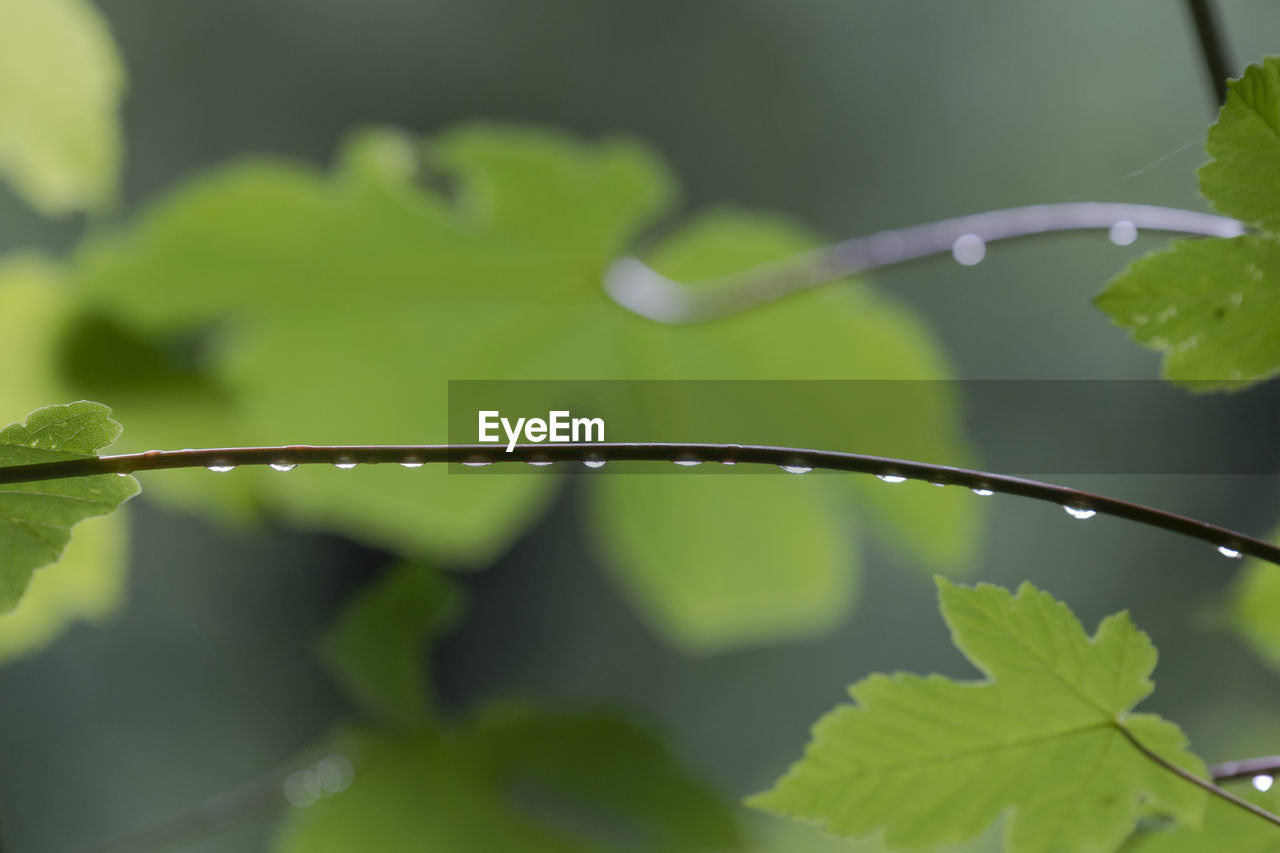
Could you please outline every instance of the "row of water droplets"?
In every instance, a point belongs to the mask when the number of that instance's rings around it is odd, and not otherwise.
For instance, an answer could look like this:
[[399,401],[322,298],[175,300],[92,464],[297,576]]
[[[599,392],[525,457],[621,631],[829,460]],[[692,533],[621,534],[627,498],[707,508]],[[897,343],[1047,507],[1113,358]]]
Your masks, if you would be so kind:
[[[972,266],[978,264],[985,258],[987,241],[978,234],[967,233],[956,238],[951,247],[951,253],[956,262],[965,266]],[[1108,234],[1109,240],[1117,246],[1127,246],[1135,242],[1138,236],[1138,227],[1130,220],[1119,220],[1110,226]]]
[[[1097,515],[1097,510],[1082,501],[1073,501],[1062,505],[1063,510],[1074,519],[1087,520]],[[778,465],[782,471],[793,474],[805,474],[812,471],[814,467],[799,460]],[[878,480],[890,484],[900,484],[908,481],[908,477],[893,471],[884,471],[875,475]],[[1217,550],[1224,558],[1239,559],[1244,555],[1235,543],[1217,545]],[[683,456],[672,460],[673,464],[683,467],[694,467],[704,464],[707,460],[692,456]],[[608,461],[598,456],[588,456],[581,461],[585,467],[592,469],[602,469]],[[276,471],[287,472],[297,467],[297,463],[282,459],[269,463],[269,467]],[[397,464],[412,469],[424,467],[425,463],[420,457],[407,456]],[[220,461],[207,466],[208,470],[220,473],[230,472],[236,468],[235,464]],[[339,469],[353,469],[358,465],[357,461],[349,457],[340,457],[331,463]],[[475,458],[462,461],[461,465],[468,467],[487,467],[493,464],[492,460]],[[995,490],[982,485],[970,488],[973,494],[983,497],[994,496]],[[554,459],[531,459],[526,463],[533,467],[545,467],[554,464]],[[736,465],[736,459],[729,458],[720,460],[722,465]],[[930,485],[944,487],[949,483],[931,480]],[[730,447],[731,451],[740,448]]]

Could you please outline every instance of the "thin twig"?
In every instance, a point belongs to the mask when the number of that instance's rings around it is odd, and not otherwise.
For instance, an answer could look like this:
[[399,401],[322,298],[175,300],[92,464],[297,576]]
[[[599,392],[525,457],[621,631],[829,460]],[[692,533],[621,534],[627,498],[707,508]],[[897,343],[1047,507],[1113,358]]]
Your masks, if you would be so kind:
[[1204,68],[1214,95],[1219,106],[1225,103],[1228,89],[1227,81],[1232,75],[1228,49],[1216,16],[1211,0],[1188,0],[1187,6],[1194,23],[1202,55]]
[[1144,744],[1120,722],[1116,722],[1115,726],[1132,745],[1152,761],[1190,783],[1254,815],[1275,825],[1280,827],[1280,817],[1197,775],[1169,761],[1150,749]]
[[1280,756],[1273,755],[1222,762],[1214,765],[1210,768],[1210,772],[1216,781],[1234,781],[1252,778],[1259,775],[1270,776],[1280,775]]
[[788,447],[695,443],[567,443],[517,445],[510,451],[491,444],[467,445],[288,446],[159,451],[0,467],[0,484],[37,481],[114,473],[125,474],[154,470],[201,467],[226,470],[241,466],[319,464],[350,466],[361,464],[394,463],[416,467],[422,464],[451,462],[478,465],[506,462],[666,461],[760,464],[802,470],[819,469],[871,474],[897,481],[908,479],[943,485],[966,487],[983,494],[1002,493],[1058,504],[1083,517],[1093,514],[1109,515],[1205,541],[1231,558],[1247,554],[1280,566],[1280,546],[1227,528],[1128,501],[1038,481],[987,472],[888,457]]
[[96,848],[93,853],[133,853],[166,848],[193,838],[202,838],[240,824],[255,817],[275,810],[286,804],[283,787],[286,778],[297,769],[297,765],[288,765],[201,800],[189,808],[160,820],[140,830],[117,838]]
[[670,280],[636,258],[626,257],[614,263],[605,274],[605,291],[614,301],[637,314],[662,323],[678,324],[703,322],[730,315],[851,275],[951,251],[963,237],[973,249],[993,242],[1075,230],[1109,230],[1116,242],[1132,242],[1140,230],[1229,238],[1246,233],[1243,223],[1230,218],[1174,208],[1122,203],[1082,202],[1038,205],[992,211],[903,228],[852,239],[706,282],[687,283]]

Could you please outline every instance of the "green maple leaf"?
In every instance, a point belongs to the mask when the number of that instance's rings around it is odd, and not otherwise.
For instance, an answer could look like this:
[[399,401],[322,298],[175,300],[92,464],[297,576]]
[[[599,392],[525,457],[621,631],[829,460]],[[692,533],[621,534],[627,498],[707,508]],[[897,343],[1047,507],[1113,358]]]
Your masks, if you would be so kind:
[[1206,149],[1212,160],[1200,169],[1200,190],[1216,209],[1258,229],[1258,233],[1229,239],[1176,240],[1167,248],[1139,258],[1112,280],[1094,302],[1141,344],[1164,352],[1164,377],[1200,390],[1238,389],[1280,373],[1280,240],[1276,237],[1280,222],[1280,58],[1269,57],[1230,83],[1227,100],[1209,134]]
[[750,804],[767,811],[822,823],[833,833],[855,837],[881,830],[890,849],[929,850],[974,838],[1010,810],[1004,841],[1012,853],[1116,850],[1141,818],[1155,813],[1195,826],[1204,807],[1205,792],[1156,763],[1135,746],[1133,739],[1168,761],[1203,777],[1204,769],[1175,725],[1151,715],[1130,712],[1151,690],[1157,650],[1124,612],[1106,618],[1091,638],[1066,606],[1026,583],[1014,594],[996,586],[959,587],[939,579],[941,609],[958,648],[988,677],[982,682],[959,682],[938,676],[873,675],[849,689],[856,705],[838,707],[818,722],[805,755],[770,791],[753,797]]
[[[70,540],[73,526],[84,519],[112,513],[121,503],[138,492],[138,484],[131,476],[105,475],[0,485],[0,612],[14,609],[37,569],[56,561]],[[84,401],[47,407],[32,412],[24,423],[14,423],[0,431],[0,467],[91,457],[115,440],[121,431],[120,425],[109,417],[111,410],[102,404]]]

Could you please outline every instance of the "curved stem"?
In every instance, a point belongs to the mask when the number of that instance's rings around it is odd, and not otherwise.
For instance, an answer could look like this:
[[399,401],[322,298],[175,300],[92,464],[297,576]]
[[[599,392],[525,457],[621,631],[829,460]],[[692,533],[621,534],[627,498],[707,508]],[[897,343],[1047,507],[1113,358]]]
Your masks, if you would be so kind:
[[132,833],[114,839],[95,848],[93,853],[128,853],[167,848],[195,838],[204,838],[261,815],[272,812],[287,803],[282,789],[286,779],[296,768],[293,764],[273,771],[202,800],[191,807]]
[[1280,826],[1280,817],[1261,807],[1169,761],[1146,746],[1120,722],[1116,722],[1116,727],[1129,742],[1149,759],[1188,782],[1276,826]]
[[1230,557],[1250,555],[1280,566],[1280,546],[1213,524],[1132,502],[1038,481],[981,471],[880,456],[789,447],[696,443],[566,443],[517,445],[510,451],[499,445],[415,445],[291,446],[159,451],[0,467],[0,484],[27,482],[115,473],[124,474],[153,470],[204,467],[227,469],[240,466],[318,464],[346,465],[388,463],[419,464],[452,462],[457,463],[623,461],[699,461],[756,464],[809,470],[818,469],[859,473],[967,487],[984,494],[1001,493],[1054,503],[1080,513],[1109,515],[1208,542]]
[[1212,766],[1209,771],[1216,781],[1235,781],[1249,779],[1259,775],[1272,776],[1280,774],[1280,756],[1272,755],[1221,762]]
[[967,237],[974,248],[993,242],[1075,230],[1109,230],[1120,224],[1132,236],[1132,229],[1215,237],[1234,237],[1245,233],[1245,225],[1231,218],[1173,208],[1121,203],[1083,202],[1039,205],[997,210],[858,237],[708,282],[682,283],[665,277],[637,259],[628,257],[616,262],[606,271],[604,289],[615,302],[640,315],[662,323],[678,324],[708,321],[737,313],[849,275],[952,251],[960,237]]

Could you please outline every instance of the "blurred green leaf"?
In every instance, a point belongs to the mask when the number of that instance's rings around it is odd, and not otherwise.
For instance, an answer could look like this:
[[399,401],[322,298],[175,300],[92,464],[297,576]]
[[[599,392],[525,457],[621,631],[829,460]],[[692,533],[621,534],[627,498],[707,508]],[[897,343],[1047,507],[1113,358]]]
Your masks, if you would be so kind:
[[618,580],[664,638],[691,651],[707,653],[743,645],[818,635],[834,626],[846,614],[854,593],[858,558],[848,522],[836,517],[832,506],[806,482],[795,476],[709,476],[691,472],[687,475],[629,475],[601,478],[590,508],[596,532]]
[[[1280,669],[1280,619],[1276,618],[1280,610],[1280,566],[1250,557],[1232,583],[1230,599],[1230,613],[1233,626],[1259,657],[1274,668]],[[1270,535],[1271,541],[1280,541],[1280,529]]]
[[[723,322],[683,328],[660,326],[613,305],[601,288],[604,269],[673,196],[669,177],[652,154],[630,142],[581,143],[551,132],[474,125],[433,137],[424,148],[402,133],[373,130],[354,137],[329,178],[283,160],[247,163],[196,182],[153,208],[130,230],[97,241],[78,258],[76,278],[93,306],[68,338],[66,366],[84,394],[109,397],[140,447],[246,444],[430,442],[447,435],[447,382],[462,379],[861,379],[946,380],[947,364],[921,323],[908,310],[860,285],[816,290]],[[714,506],[695,507],[713,522],[703,536],[620,558],[619,574],[674,640],[705,650],[815,632],[840,617],[854,585],[848,518],[858,501],[870,507],[894,542],[937,569],[961,566],[974,552],[977,503],[953,490],[877,488],[858,477],[831,488],[810,484],[759,485],[753,506],[737,500],[736,526],[759,532],[744,545]],[[501,552],[547,502],[556,484],[550,477],[482,475],[433,466],[413,472],[387,466],[357,473],[303,467],[287,475],[245,470],[213,478],[202,472],[171,472],[151,493],[247,519],[264,510],[306,525],[328,527],[373,545],[451,565],[483,563]],[[748,441],[767,432],[791,443],[872,451],[876,447],[954,464],[967,462],[957,402],[943,380],[886,411],[869,411],[814,391],[797,391],[798,407],[784,409],[763,399],[705,441]],[[809,248],[817,237],[778,217],[722,212],[697,221],[663,243],[652,260],[670,274],[692,278],[747,266]],[[706,607],[659,576],[686,573],[701,592],[721,583],[707,555],[740,555],[741,598]],[[625,501],[659,530],[677,525],[667,483],[653,483]],[[617,556],[626,520],[610,516],[630,478],[607,484],[600,515],[606,553]],[[766,566],[757,544],[772,530],[789,562]],[[123,370],[94,353],[114,347],[142,370]],[[651,439],[687,419],[653,414]],[[815,541],[798,547],[778,518]],[[773,613],[762,619],[760,600],[769,588]]]
[[431,718],[432,706],[424,657],[427,644],[454,623],[461,605],[456,591],[440,573],[423,565],[401,564],[386,572],[346,606],[334,628],[323,643],[322,654],[341,683],[380,720],[402,725],[421,724]]
[[369,732],[353,732],[327,747],[352,761],[355,770],[349,789],[287,813],[271,848],[277,853],[347,853],[357,850],[403,853],[440,850],[461,853],[517,850],[535,853],[587,853],[596,849],[509,806],[492,778],[449,738],[430,730],[386,737]]
[[1242,388],[1280,373],[1280,300],[1276,296],[1280,273],[1280,244],[1275,237],[1280,217],[1280,58],[1274,56],[1248,68],[1242,78],[1231,82],[1228,96],[1205,146],[1211,159],[1199,172],[1201,192],[1220,211],[1261,229],[1261,233],[1228,239],[1177,240],[1168,248],[1137,258],[1096,297],[1094,303],[1140,343],[1164,353],[1163,375],[1172,381],[1192,384],[1193,390],[1230,390]]
[[523,703],[507,703],[482,711],[462,732],[477,758],[491,770],[504,788],[539,793],[549,802],[575,803],[584,817],[596,811],[618,830],[624,849],[680,851],[741,849],[742,841],[734,816],[719,796],[691,776],[661,740],[652,733],[610,713],[543,710]]
[[1,0],[0,5],[0,170],[28,202],[47,216],[104,206],[114,199],[121,155],[118,109],[124,86],[124,69],[104,20],[92,4],[79,0]]
[[1155,813],[1195,826],[1204,807],[1205,793],[1149,759],[1129,742],[1120,727],[1167,760],[1203,776],[1204,766],[1187,748],[1179,728],[1152,715],[1129,713],[1151,690],[1157,650],[1124,612],[1107,618],[1090,638],[1067,606],[1024,582],[1016,595],[995,586],[957,587],[939,578],[941,609],[957,646],[988,678],[980,682],[957,682],[940,676],[874,675],[849,688],[856,705],[839,706],[816,724],[807,753],[771,791],[753,797],[750,804],[774,813],[823,822],[830,832],[856,837],[882,829],[888,846],[928,851],[976,837],[1009,808],[1013,811],[1004,838],[1011,853],[1066,850],[1115,851],[1142,817]]
[[[552,133],[469,127],[435,138],[425,156],[448,167],[459,188],[454,202],[400,176],[417,151],[398,133],[364,135],[353,141],[331,179],[285,162],[248,163],[204,179],[157,206],[131,231],[98,242],[81,257],[78,279],[110,327],[171,342],[188,334],[202,373],[191,378],[184,402],[153,384],[114,377],[110,396],[140,447],[242,444],[431,442],[446,438],[448,379],[572,375],[586,365],[611,373],[583,331],[606,305],[597,291],[601,271],[631,233],[665,204],[669,191],[664,171],[643,148],[627,142],[576,143]],[[245,517],[261,506],[305,525],[327,527],[396,552],[457,563],[481,563],[500,553],[545,504],[556,483],[549,477],[470,478],[436,465],[412,472],[393,467],[352,472],[301,468],[287,475],[247,471],[212,479],[202,472],[174,472],[154,490],[187,505],[213,506]],[[80,371],[78,388],[102,385]]]
[[1206,147],[1211,160],[1199,169],[1200,189],[1218,211],[1270,232],[1280,230],[1280,77],[1280,57],[1266,57],[1260,65],[1250,65],[1240,79],[1230,81],[1227,99],[1220,111],[1217,122],[1210,127]]
[[[701,470],[654,477],[603,477],[594,514],[603,549],[623,582],[670,640],[700,652],[813,635],[832,627],[847,611],[856,588],[857,552],[853,542],[859,505],[871,511],[878,529],[897,547],[935,569],[956,569],[970,562],[976,550],[980,505],[965,490],[941,490],[918,484],[889,487],[873,478],[852,476],[720,477],[703,475]],[[725,441],[839,449],[965,465],[971,459],[947,362],[921,322],[902,306],[859,282],[813,290],[715,323],[669,327],[631,316],[621,318],[616,336],[625,375],[655,379],[790,380],[772,396],[737,399],[728,412],[697,405],[654,407],[641,431],[647,440]],[[649,259],[657,270],[678,280],[701,281],[807,251],[818,238],[783,217],[721,209],[697,218],[661,244]],[[872,399],[869,386],[836,397],[820,380],[887,380]]]
[[599,851],[649,850],[688,853],[741,849],[741,840],[734,815],[721,798],[691,775],[655,735],[609,713],[549,711],[525,703],[507,702],[484,709],[453,731],[441,731],[430,706],[423,646],[450,624],[461,605],[459,593],[442,575],[419,565],[398,565],[353,599],[323,646],[323,654],[345,686],[374,712],[379,729],[353,729],[311,751],[338,755],[355,765],[349,792],[304,782],[305,811],[294,812],[281,827],[275,849],[281,851],[375,849],[389,853],[420,850],[479,851],[498,850]]
[[462,853],[514,850],[556,853],[600,853],[641,849],[659,851],[720,851],[739,848],[736,826],[726,807],[686,773],[651,735],[603,714],[549,714],[524,706],[506,706],[482,715],[458,736],[423,730],[394,736],[352,731],[325,748],[350,758],[355,768],[351,788],[289,813],[279,831],[273,849],[279,853],[321,853],[369,849],[389,853],[438,850]]
[[[56,561],[70,540],[72,527],[84,519],[111,513],[125,500],[138,492],[138,484],[131,476],[104,475],[5,485],[0,490],[0,542],[4,542],[0,564],[0,611],[12,610],[18,603],[36,569]],[[83,401],[66,405],[49,406],[32,412],[24,423],[14,423],[0,431],[0,467],[90,457],[114,441],[121,431],[120,425],[109,417],[111,409],[98,403]]]

